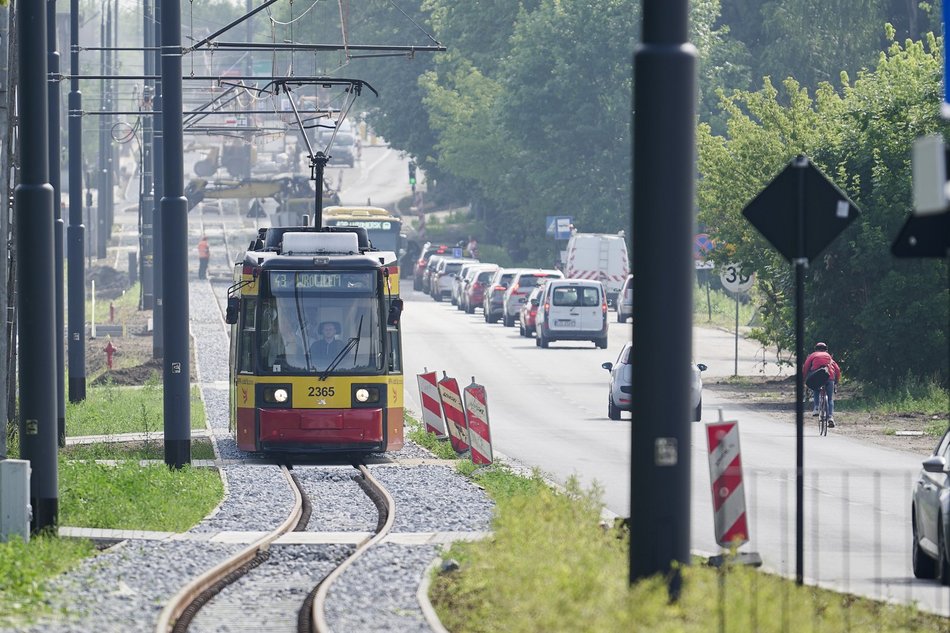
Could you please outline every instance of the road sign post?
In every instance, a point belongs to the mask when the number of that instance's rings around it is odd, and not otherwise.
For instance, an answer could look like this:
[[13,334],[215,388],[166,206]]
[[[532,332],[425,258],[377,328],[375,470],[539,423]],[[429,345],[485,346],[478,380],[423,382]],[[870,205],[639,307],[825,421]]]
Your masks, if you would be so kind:
[[803,340],[804,334],[804,271],[809,262],[828,246],[859,214],[859,210],[850,199],[804,156],[798,155],[743,209],[743,215],[795,268],[796,404],[796,583],[802,585],[804,577],[803,533],[804,443],[803,435],[804,417],[804,385],[802,373],[804,358]]
[[754,276],[752,273],[744,274],[740,263],[727,264],[720,272],[720,280],[724,288],[728,291],[733,293],[735,298],[735,347],[734,376],[738,376],[739,304],[740,294],[747,292],[751,289],[754,281]]

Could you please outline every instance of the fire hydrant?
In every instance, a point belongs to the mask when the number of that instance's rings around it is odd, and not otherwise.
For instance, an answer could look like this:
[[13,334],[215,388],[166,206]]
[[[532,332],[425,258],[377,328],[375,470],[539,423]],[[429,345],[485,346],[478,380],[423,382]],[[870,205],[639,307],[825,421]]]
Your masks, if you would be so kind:
[[110,336],[104,349],[107,359],[107,366],[110,371],[113,367],[113,357],[117,349],[112,343]]

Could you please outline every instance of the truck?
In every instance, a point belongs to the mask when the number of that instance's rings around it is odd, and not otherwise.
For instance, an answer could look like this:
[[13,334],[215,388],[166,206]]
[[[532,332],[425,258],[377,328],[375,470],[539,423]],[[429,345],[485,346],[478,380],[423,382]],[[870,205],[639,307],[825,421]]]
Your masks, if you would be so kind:
[[572,232],[564,256],[564,276],[569,279],[588,279],[601,281],[605,287],[608,300],[614,306],[620,290],[630,271],[627,249],[623,231],[616,234],[590,233]]

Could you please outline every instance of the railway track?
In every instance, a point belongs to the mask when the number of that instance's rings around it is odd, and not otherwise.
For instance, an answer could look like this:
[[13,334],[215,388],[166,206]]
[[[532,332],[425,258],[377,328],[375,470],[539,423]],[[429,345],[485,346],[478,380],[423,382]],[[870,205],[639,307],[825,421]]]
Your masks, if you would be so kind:
[[[244,578],[270,558],[272,546],[277,539],[291,531],[305,531],[310,513],[310,503],[302,486],[287,466],[281,466],[281,470],[293,492],[295,500],[288,515],[278,527],[255,540],[249,545],[187,583],[170,599],[161,613],[155,628],[156,633],[183,633],[188,630],[202,608],[213,603],[225,588]],[[375,532],[358,543],[354,551],[338,562],[306,595],[297,608],[296,619],[298,633],[328,633],[330,629],[326,617],[326,604],[329,591],[335,581],[358,559],[390,533],[395,517],[395,505],[392,497],[363,463],[357,467],[360,476],[356,481],[378,509],[378,520]],[[239,603],[219,609],[217,614],[231,614],[236,620],[247,614]],[[240,630],[241,622],[217,622],[230,630]]]

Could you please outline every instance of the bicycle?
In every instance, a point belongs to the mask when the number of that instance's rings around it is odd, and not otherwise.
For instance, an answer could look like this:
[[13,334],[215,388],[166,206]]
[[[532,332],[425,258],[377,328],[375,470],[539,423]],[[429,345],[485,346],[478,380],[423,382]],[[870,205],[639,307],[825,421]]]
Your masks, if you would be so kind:
[[828,429],[828,422],[830,417],[828,409],[828,399],[826,391],[826,386],[821,386],[819,394],[819,416],[819,432],[820,436],[826,436]]

